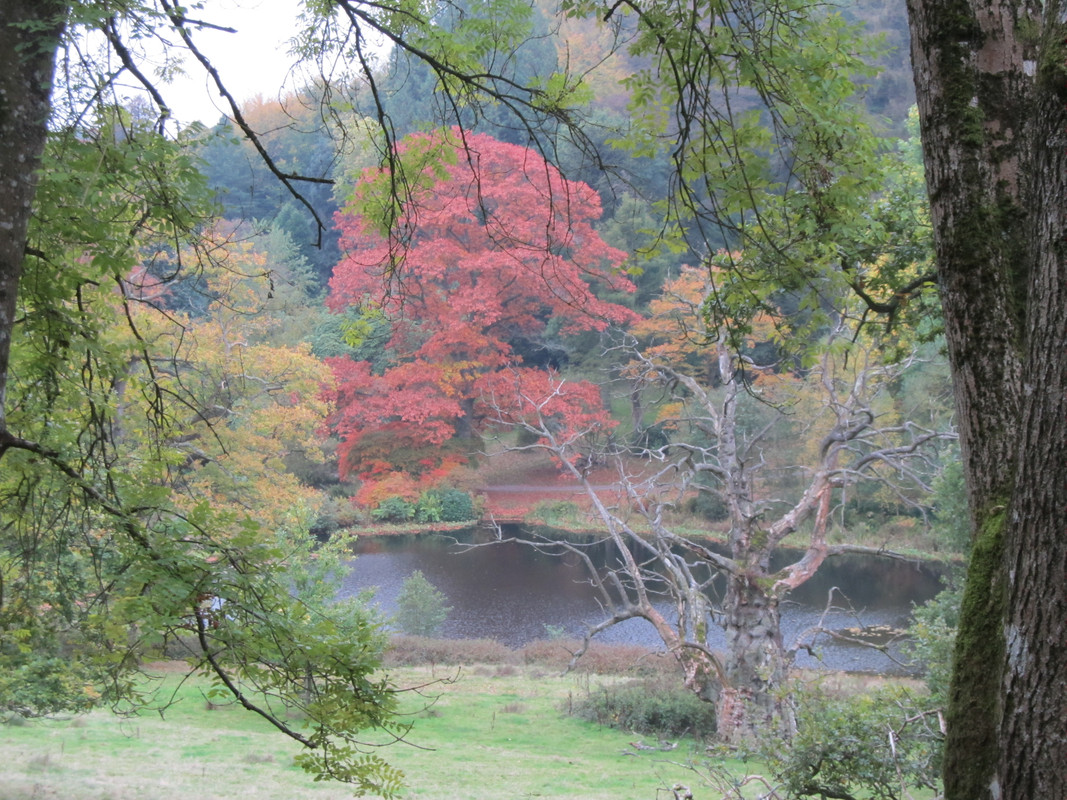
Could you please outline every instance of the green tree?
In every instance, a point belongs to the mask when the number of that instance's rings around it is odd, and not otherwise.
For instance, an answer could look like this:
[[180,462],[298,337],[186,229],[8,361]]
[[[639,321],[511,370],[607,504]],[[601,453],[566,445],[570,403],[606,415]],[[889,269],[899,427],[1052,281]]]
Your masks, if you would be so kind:
[[[18,713],[44,713],[105,702],[141,707],[152,704],[137,678],[138,665],[176,638],[192,645],[192,667],[212,674],[216,688],[307,747],[300,761],[316,775],[349,781],[362,790],[393,795],[401,775],[357,740],[357,732],[376,728],[388,742],[402,733],[393,723],[394,689],[379,673],[381,644],[377,621],[365,612],[335,609],[293,593],[287,570],[300,555],[280,546],[266,522],[306,528],[307,519],[284,522],[290,508],[259,518],[255,486],[272,469],[281,477],[278,446],[290,436],[270,437],[306,414],[296,398],[319,392],[316,379],[300,389],[291,381],[310,363],[308,355],[245,340],[239,312],[252,276],[220,269],[229,247],[200,235],[215,207],[183,139],[166,139],[150,120],[107,103],[107,75],[64,71],[61,93],[51,94],[51,66],[65,32],[78,37],[80,25],[93,25],[123,55],[116,31],[126,29],[103,4],[7,3],[0,38],[5,71],[0,88],[0,174],[13,191],[4,193],[0,242],[0,548],[0,656],[5,674],[0,702]],[[205,266],[207,303],[224,276],[233,278],[231,316],[190,318],[165,306],[174,278]],[[253,469],[241,458],[261,457]]]
[[429,581],[420,570],[415,570],[404,582],[400,593],[397,598],[397,612],[394,618],[395,622],[402,632],[412,635],[430,636],[437,632],[446,619],[452,608],[445,605],[447,597]]
[[[331,226],[317,232],[315,218],[308,214],[305,206],[273,175],[253,144],[232,121],[224,120],[208,130],[195,126],[187,132],[193,149],[203,160],[203,170],[219,201],[222,215],[229,220],[257,220],[281,229],[290,235],[293,245],[314,269],[316,283],[322,287],[339,255],[336,234]],[[321,86],[312,85],[303,91],[272,100],[257,97],[242,102],[241,109],[244,122],[256,135],[256,143],[269,153],[274,165],[285,173],[307,177],[300,184],[301,197],[314,207],[321,221],[329,220],[339,207],[333,195],[332,182],[346,134],[339,130],[334,114],[325,112],[327,106]]]
[[[349,780],[362,789],[395,793],[400,775],[378,757],[359,750],[355,731],[374,727],[393,739],[393,688],[377,673],[382,643],[377,621],[364,611],[325,604],[320,597],[292,592],[292,573],[305,556],[279,545],[274,532],[289,526],[306,533],[316,498],[284,468],[284,456],[293,449],[307,450],[326,413],[318,394],[329,373],[305,348],[271,344],[273,320],[257,313],[261,304],[281,303],[257,277],[266,271],[266,260],[248,247],[194,234],[205,218],[203,183],[181,148],[103,108],[92,127],[54,135],[45,153],[26,265],[10,353],[4,468],[0,482],[0,566],[5,584],[0,615],[0,660],[7,675],[0,704],[21,714],[84,708],[97,702],[151,706],[137,679],[137,668],[176,638],[189,644],[192,668],[207,671],[225,693],[309,748],[299,760],[317,774]],[[196,317],[166,309],[167,281],[152,274],[195,254],[197,247],[212,253],[201,270],[208,303]],[[63,199],[77,191],[84,216],[70,215]],[[168,241],[191,242],[171,252]]]
[[631,195],[627,195],[618,199],[613,217],[601,226],[600,233],[608,244],[630,254],[627,264],[628,271],[635,286],[635,291],[626,298],[618,300],[640,310],[644,310],[652,299],[659,295],[668,276],[672,274],[677,275],[681,266],[686,261],[685,254],[673,253],[661,246],[657,217],[646,203]]

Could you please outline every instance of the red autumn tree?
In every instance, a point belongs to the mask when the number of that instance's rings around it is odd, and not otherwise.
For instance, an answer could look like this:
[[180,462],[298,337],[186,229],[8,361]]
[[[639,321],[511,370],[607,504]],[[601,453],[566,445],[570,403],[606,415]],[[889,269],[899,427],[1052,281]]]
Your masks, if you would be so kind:
[[528,149],[456,129],[410,137],[401,145],[394,163],[423,169],[424,178],[407,186],[408,196],[391,231],[381,224],[400,176],[383,169],[366,170],[356,187],[352,201],[338,216],[345,256],[335,269],[327,304],[333,311],[355,310],[387,320],[389,367],[377,372],[370,363],[334,358],[332,365],[337,379],[335,425],[341,440],[341,470],[371,480],[399,470],[417,475],[465,460],[486,421],[477,402],[490,388],[492,376],[506,369],[517,392],[537,375],[515,350],[518,343],[541,342],[549,324],[563,334],[602,329],[637,319],[629,309],[597,298],[598,289],[633,291],[633,284],[617,270],[626,254],[605,244],[592,226],[602,213],[598,195],[585,184],[567,181],[539,155]]

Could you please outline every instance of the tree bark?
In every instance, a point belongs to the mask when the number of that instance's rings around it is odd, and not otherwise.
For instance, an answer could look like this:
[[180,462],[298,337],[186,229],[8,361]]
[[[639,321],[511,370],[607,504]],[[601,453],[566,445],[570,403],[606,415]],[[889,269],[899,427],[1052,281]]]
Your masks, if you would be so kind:
[[1067,270],[1064,263],[1067,172],[1067,84],[1064,68],[1062,5],[1045,3],[1043,18],[1036,6],[998,0],[909,0],[913,60],[934,229],[939,280],[975,537],[957,643],[949,705],[945,765],[946,797],[950,800],[1024,800],[1059,797],[1067,783],[1067,542],[1064,529],[1067,500],[1067,320]]
[[1017,477],[1008,518],[1005,543],[1007,594],[1005,629],[1004,702],[1001,714],[999,780],[1004,798],[1060,798],[1067,789],[1067,513],[1067,261],[1067,78],[1063,71],[1063,25],[1046,32],[1048,51],[1058,54],[1057,70],[1043,77],[1034,109],[1030,173],[1033,182],[1029,198],[1031,240],[1036,244],[1031,262],[1026,324],[1027,346],[1022,384],[1022,411],[1018,431]]
[[781,634],[778,601],[760,587],[760,582],[744,574],[730,576],[723,608],[724,624],[727,646],[723,665],[725,680],[717,702],[717,732],[720,739],[729,742],[755,741],[757,737],[778,733],[788,735],[791,722],[782,693],[787,673],[787,666]]
[[36,185],[36,173],[40,165],[46,139],[55,57],[63,27],[66,4],[49,0],[6,0],[3,6],[3,19],[0,23],[0,434],[6,434],[6,393],[19,283],[26,251],[28,228]]

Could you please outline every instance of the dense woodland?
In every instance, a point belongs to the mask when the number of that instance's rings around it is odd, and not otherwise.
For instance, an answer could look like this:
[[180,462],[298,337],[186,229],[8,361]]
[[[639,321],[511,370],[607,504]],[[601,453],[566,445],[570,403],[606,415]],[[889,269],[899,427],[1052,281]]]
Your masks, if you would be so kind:
[[[372,9],[347,0],[309,4],[293,57],[358,65],[311,81],[299,92],[238,103],[219,85],[233,112],[211,127],[168,119],[165,81],[142,72],[137,42],[166,30],[193,57],[199,20],[168,1],[122,6],[17,1],[0,39],[2,162],[15,190],[6,202],[0,326],[1,707],[22,717],[143,702],[138,666],[178,641],[224,692],[306,747],[304,768],[391,797],[403,779],[368,742],[403,738],[391,679],[379,669],[384,637],[379,619],[360,601],[333,603],[345,534],[376,522],[454,523],[489,516],[482,493],[495,456],[544,456],[587,493],[590,525],[618,549],[619,569],[594,577],[610,624],[639,617],[654,626],[692,693],[716,705],[717,739],[742,748],[769,732],[783,742],[806,735],[788,691],[790,651],[780,632],[778,605],[834,554],[891,550],[900,532],[940,555],[971,562],[953,690],[936,674],[931,696],[901,713],[925,717],[948,703],[947,797],[1040,797],[1057,781],[1054,743],[1028,768],[1011,756],[1041,738],[1038,706],[1061,678],[1047,615],[1029,616],[1033,592],[1052,581],[1031,555],[1054,547],[1058,499],[1000,464],[1059,464],[1046,383],[1056,346],[1057,224],[1020,209],[1056,207],[1059,164],[1042,132],[1062,117],[1064,104],[1025,68],[998,70],[1028,112],[1027,147],[1000,147],[1016,118],[990,123],[954,106],[946,85],[975,86],[974,110],[1012,93],[976,78],[992,61],[951,55],[972,45],[966,24],[950,46],[938,38],[940,3],[675,7],[665,4],[444,3],[428,8]],[[1060,41],[1051,21],[1003,58],[1052,68],[1030,51]],[[724,605],[711,608],[697,562],[728,577]],[[783,797],[845,791],[816,774]],[[948,598],[924,617],[927,633],[957,614]],[[771,555],[784,541],[802,550],[798,561],[772,570]],[[728,653],[706,647],[708,624],[727,630]],[[375,58],[364,35],[375,29],[394,46]],[[678,618],[664,619],[649,595],[670,596]],[[120,74],[143,86],[136,98],[115,89]],[[922,769],[900,783],[937,789]],[[965,493],[971,525],[960,525]]]
[[[307,483],[357,499],[357,507],[371,513],[387,501],[378,518],[405,521],[420,493],[444,484],[476,489],[462,470],[485,451],[490,410],[479,407],[488,375],[504,368],[544,371],[605,386],[604,393],[632,396],[632,408],[611,418],[615,439],[640,441],[663,427],[656,410],[625,386],[626,357],[615,348],[606,327],[623,330],[648,313],[669,278],[706,259],[701,250],[664,243],[656,205],[668,200],[668,148],[635,155],[613,141],[629,122],[628,93],[621,81],[641,68],[641,59],[616,49],[610,31],[589,22],[556,23],[539,7],[532,24],[536,32],[514,52],[513,79],[520,82],[555,72],[561,62],[583,54],[573,69],[588,71],[589,142],[573,142],[567,131],[543,131],[538,142],[502,109],[490,109],[462,119],[472,139],[456,128],[451,159],[462,161],[461,148],[474,147],[489,174],[507,176],[495,185],[482,175],[479,201],[539,211],[501,220],[502,231],[481,230],[478,242],[458,233],[468,212],[441,198],[442,191],[461,196],[475,173],[450,170],[450,188],[425,187],[442,207],[419,212],[416,248],[405,255],[416,290],[390,283],[389,237],[366,229],[380,226],[387,187],[374,187],[379,156],[364,130],[329,110],[321,87],[282,97],[258,98],[242,106],[244,120],[284,172],[331,180],[302,187],[299,199],[279,182],[232,120],[188,131],[235,240],[259,253],[276,286],[287,286],[287,300],[269,313],[295,317],[281,327],[331,365],[338,380],[330,428],[339,486],[321,470],[301,475]],[[879,70],[859,91],[898,170],[892,193],[879,202],[880,225],[895,226],[891,270],[930,270],[928,223],[924,222],[919,156],[907,115],[914,96],[902,43],[907,39],[904,10],[860,3],[846,13],[885,41]],[[423,139],[436,123],[442,98],[429,65],[393,53],[374,86],[402,152],[436,146]],[[569,232],[583,247],[552,265],[543,264],[538,251],[569,244],[529,241],[530,228],[545,224],[555,193],[583,199],[560,213],[589,229]],[[763,367],[775,363],[774,374],[799,374],[797,355],[777,346],[774,325],[767,325],[745,345]],[[902,497],[885,488],[880,499],[850,501],[887,520],[899,514],[922,516],[923,490]],[[926,343],[922,369],[937,375],[936,318],[911,343],[887,343],[890,349]],[[551,152],[560,172],[545,185],[534,173],[545,152]],[[774,301],[782,315],[798,316],[798,300],[781,290]],[[174,292],[196,295],[199,276],[177,281]],[[510,270],[520,246],[537,269]],[[948,414],[947,375],[938,394]],[[471,364],[462,380],[456,374],[456,362]],[[320,231],[305,201],[327,225]],[[733,244],[724,230],[715,249]],[[470,288],[461,297],[454,286],[469,280]],[[897,392],[903,415],[911,401]],[[411,506],[387,502],[399,496]]]

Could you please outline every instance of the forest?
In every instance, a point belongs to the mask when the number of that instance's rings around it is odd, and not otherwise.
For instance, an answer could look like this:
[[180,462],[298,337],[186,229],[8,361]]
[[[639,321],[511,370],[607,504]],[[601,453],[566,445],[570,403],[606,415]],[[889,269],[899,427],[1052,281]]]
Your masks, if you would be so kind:
[[[380,5],[341,0],[305,3],[289,57],[319,70],[300,90],[239,101],[197,47],[197,32],[212,26],[209,4],[13,2],[0,33],[0,156],[5,184],[0,284],[0,709],[19,718],[151,705],[139,671],[176,643],[221,692],[303,747],[303,768],[383,797],[403,794],[403,775],[364,737],[404,739],[400,691],[382,665],[388,639],[381,621],[361,597],[335,602],[347,537],[387,526],[494,522],[490,488],[503,466],[546,464],[578,493],[564,523],[615,549],[617,568],[589,573],[606,615],[574,652],[574,666],[601,630],[633,618],[652,626],[689,692],[715,708],[714,741],[741,749],[766,736],[810,747],[779,607],[829,559],[848,553],[945,558],[967,572],[965,588],[920,617],[944,654],[959,624],[951,681],[943,654],[912,719],[942,717],[935,757],[885,796],[921,789],[950,798],[1051,797],[1067,761],[1057,757],[1065,597],[1053,569],[1061,550],[1063,341],[1061,194],[1062,66],[1053,54],[1062,23],[1039,15],[1007,37],[949,20],[948,2],[811,4],[474,2]],[[230,110],[214,126],[171,119],[166,90],[180,54],[206,72]],[[775,789],[782,798],[858,790],[820,769]],[[583,547],[530,534],[529,546],[584,561]],[[727,581],[720,604],[708,600],[709,571]],[[947,87],[976,87],[965,112]],[[725,651],[708,646],[708,626],[725,631]]]

